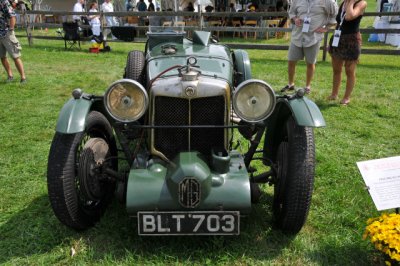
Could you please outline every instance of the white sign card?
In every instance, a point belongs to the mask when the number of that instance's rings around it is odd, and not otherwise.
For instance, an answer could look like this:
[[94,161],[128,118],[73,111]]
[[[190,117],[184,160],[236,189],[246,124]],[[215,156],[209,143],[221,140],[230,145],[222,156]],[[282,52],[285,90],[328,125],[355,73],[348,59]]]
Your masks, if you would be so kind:
[[357,162],[357,165],[368,189],[372,199],[378,211],[400,207],[400,156],[392,157],[367,161]]
[[303,25],[302,32],[306,32],[305,33],[309,32],[310,25],[311,19],[312,18],[306,17],[305,17],[303,21]]
[[341,34],[341,30],[335,30],[334,35],[333,41],[332,43],[332,47],[338,47]]

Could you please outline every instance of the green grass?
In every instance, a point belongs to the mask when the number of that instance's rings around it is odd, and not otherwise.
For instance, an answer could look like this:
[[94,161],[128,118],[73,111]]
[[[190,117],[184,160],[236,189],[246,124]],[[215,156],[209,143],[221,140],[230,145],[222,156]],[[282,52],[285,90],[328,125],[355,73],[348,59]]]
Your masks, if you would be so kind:
[[[317,162],[315,188],[309,217],[303,230],[295,237],[286,236],[272,227],[271,195],[265,193],[260,204],[255,205],[250,216],[242,220],[240,237],[138,237],[136,220],[127,216],[123,206],[114,201],[101,221],[92,229],[82,232],[75,232],[62,225],[54,216],[47,197],[46,177],[48,153],[59,111],[69,98],[73,89],[78,87],[89,93],[102,94],[111,82],[122,77],[128,50],[143,49],[143,44],[110,43],[113,51],[107,54],[91,54],[87,52],[88,44],[83,45],[83,51],[64,51],[62,41],[50,41],[36,40],[33,47],[26,46],[26,38],[20,38],[24,48],[23,57],[29,83],[21,85],[17,82],[5,84],[5,71],[0,72],[0,264],[13,265],[38,265],[42,264],[77,265],[115,264],[120,265],[155,264],[245,265],[250,264],[283,265],[366,265],[383,263],[382,258],[362,236],[367,218],[378,215],[356,167],[357,161],[400,155],[398,111],[400,107],[398,79],[400,60],[395,56],[362,55],[357,71],[357,82],[350,106],[340,107],[338,102],[328,102],[326,98],[330,93],[332,72],[329,60],[325,62],[318,61],[311,98],[318,104],[327,122],[327,127],[315,130]],[[251,51],[253,76],[267,81],[277,90],[287,82],[287,51]],[[300,61],[297,71],[297,85],[303,86],[305,77],[305,64]],[[18,74],[13,66],[15,76],[18,81]],[[71,250],[76,251],[72,257]]]

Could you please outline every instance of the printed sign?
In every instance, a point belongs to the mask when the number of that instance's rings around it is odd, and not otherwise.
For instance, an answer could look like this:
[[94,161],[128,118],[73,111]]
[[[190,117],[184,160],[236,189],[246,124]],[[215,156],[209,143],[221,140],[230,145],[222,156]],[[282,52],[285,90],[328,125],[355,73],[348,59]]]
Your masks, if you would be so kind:
[[374,203],[378,211],[400,207],[400,156],[392,157],[381,159],[367,161],[357,162],[357,165],[368,189]]

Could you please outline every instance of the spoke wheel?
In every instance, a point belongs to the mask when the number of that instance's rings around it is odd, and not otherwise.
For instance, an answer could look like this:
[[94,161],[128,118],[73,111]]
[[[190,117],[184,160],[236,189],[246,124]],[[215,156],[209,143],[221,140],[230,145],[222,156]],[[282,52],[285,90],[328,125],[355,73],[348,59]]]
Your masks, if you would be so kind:
[[54,212],[56,216],[61,222],[70,227],[78,230],[82,230],[93,226],[101,217],[104,213],[108,204],[111,200],[115,189],[115,183],[100,174],[99,168],[104,167],[109,167],[117,171],[117,152],[116,145],[111,126],[105,117],[100,112],[92,111],[87,118],[84,132],[73,134],[63,134],[56,131],[49,153],[47,179],[49,198]]
[[79,185],[78,187],[83,197],[81,198],[87,199],[91,201],[99,201],[104,196],[107,191],[105,187],[102,185],[102,181],[103,177],[99,174],[99,170],[104,164],[106,159],[109,154],[109,147],[107,143],[104,139],[100,138],[90,138],[85,144],[81,153],[79,157],[78,170],[78,176],[77,180]]
[[313,131],[312,128],[298,126],[292,117],[289,117],[282,133],[284,137],[279,146],[275,164],[276,172],[274,191],[273,210],[277,226],[284,231],[288,233],[296,233],[300,231],[304,224],[307,218],[311,201],[314,180],[315,164],[315,151]]

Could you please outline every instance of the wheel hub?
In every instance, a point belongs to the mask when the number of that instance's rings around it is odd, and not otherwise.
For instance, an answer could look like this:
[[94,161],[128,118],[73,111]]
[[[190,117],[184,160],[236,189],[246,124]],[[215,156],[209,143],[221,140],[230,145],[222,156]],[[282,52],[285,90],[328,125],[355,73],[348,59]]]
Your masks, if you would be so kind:
[[103,164],[106,158],[109,153],[109,147],[106,141],[100,138],[91,138],[86,142],[80,155],[78,169],[78,175],[80,187],[80,190],[84,197],[88,200],[96,201],[101,199],[105,192],[104,184],[102,184],[101,179],[101,174],[97,171]]

